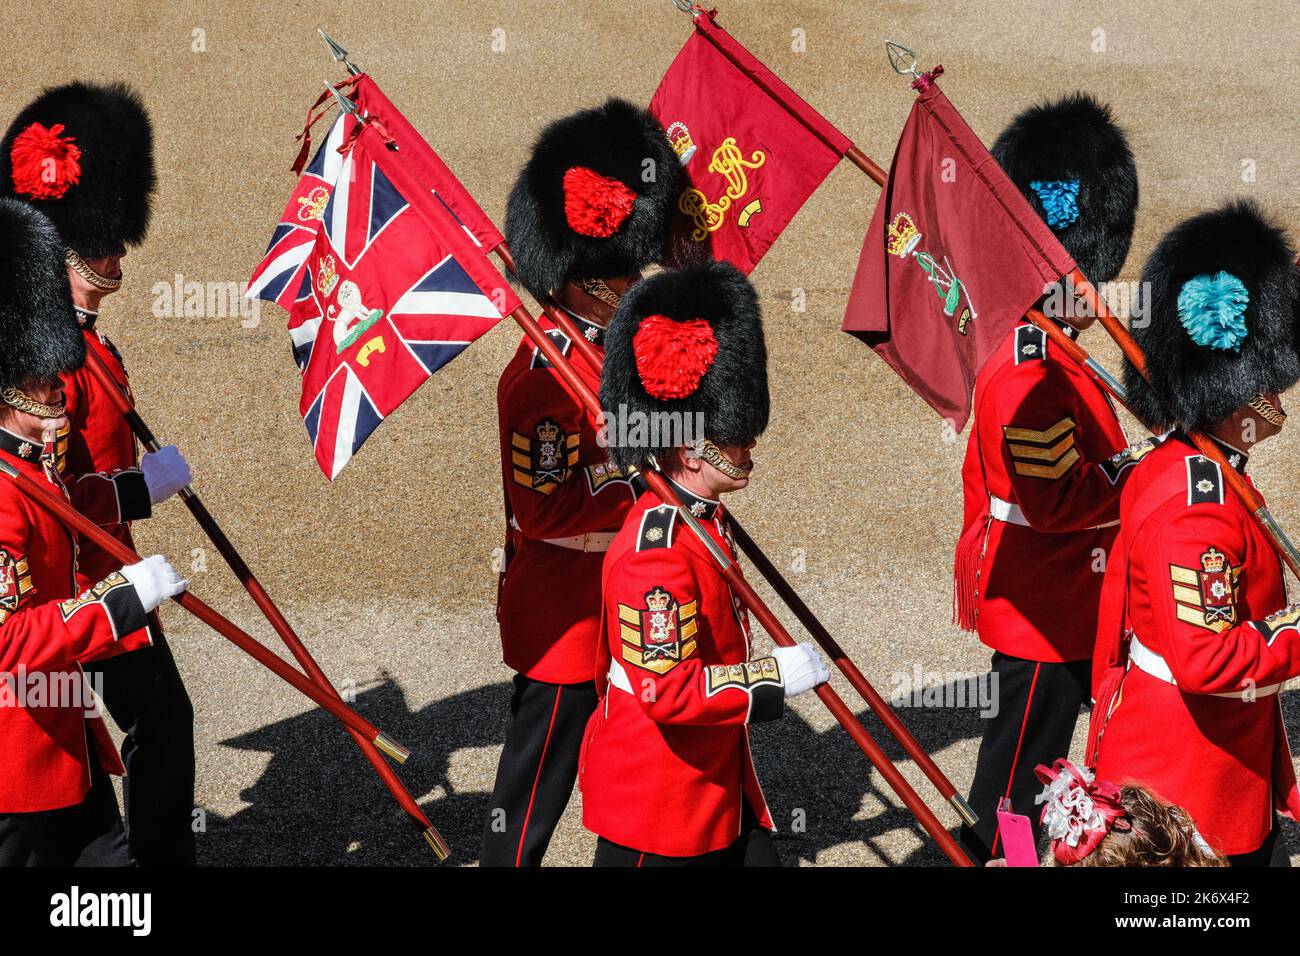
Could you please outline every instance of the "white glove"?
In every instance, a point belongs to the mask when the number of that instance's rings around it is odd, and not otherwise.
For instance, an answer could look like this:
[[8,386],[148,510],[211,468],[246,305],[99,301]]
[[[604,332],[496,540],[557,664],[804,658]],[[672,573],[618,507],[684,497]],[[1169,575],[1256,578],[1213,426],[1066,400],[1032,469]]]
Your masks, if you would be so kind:
[[153,555],[138,563],[123,567],[120,571],[135,588],[139,599],[146,613],[152,612],[165,600],[183,592],[188,588],[189,582],[181,579],[178,573],[162,555]]
[[165,446],[158,451],[147,453],[141,461],[141,468],[149,491],[152,504],[157,505],[171,497],[191,482],[192,476],[190,467],[176,446]]
[[790,647],[775,646],[773,653],[784,682],[786,699],[790,699],[830,680],[830,672],[818,651],[810,643],[801,643]]

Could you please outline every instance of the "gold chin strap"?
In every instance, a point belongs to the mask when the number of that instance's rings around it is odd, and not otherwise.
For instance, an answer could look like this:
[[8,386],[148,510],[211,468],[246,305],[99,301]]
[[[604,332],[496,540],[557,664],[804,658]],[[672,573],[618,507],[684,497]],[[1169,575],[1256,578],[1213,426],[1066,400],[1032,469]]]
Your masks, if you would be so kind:
[[602,279],[585,279],[579,284],[583,291],[616,309],[619,305],[622,297],[615,293]]
[[41,403],[28,396],[17,388],[10,387],[0,391],[0,399],[12,407],[42,419],[53,419],[62,417],[66,411],[66,399],[57,406]]
[[696,451],[700,458],[708,463],[724,474],[736,480],[747,478],[749,474],[747,470],[731,462],[712,441],[704,439],[696,445]]
[[67,248],[65,254],[65,260],[68,266],[82,278],[97,288],[103,291],[114,291],[120,288],[121,280],[106,277],[97,272],[92,268],[71,248]]
[[1247,404],[1269,423],[1277,427],[1283,427],[1287,416],[1263,396],[1259,394]]

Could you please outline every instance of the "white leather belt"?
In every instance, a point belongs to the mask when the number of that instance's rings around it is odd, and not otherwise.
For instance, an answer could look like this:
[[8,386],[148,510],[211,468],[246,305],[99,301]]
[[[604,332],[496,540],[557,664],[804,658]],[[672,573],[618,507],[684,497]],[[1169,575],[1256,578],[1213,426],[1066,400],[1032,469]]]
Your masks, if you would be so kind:
[[[1162,656],[1143,645],[1136,635],[1130,637],[1129,658],[1132,664],[1151,676],[1173,686],[1178,685],[1166,661]],[[1282,688],[1280,683],[1254,689],[1253,694],[1255,698],[1276,694]],[[1238,699],[1243,699],[1247,691],[1217,692],[1209,696]]]
[[1029,523],[1025,517],[1022,510],[1018,505],[1004,500],[994,495],[989,495],[989,509],[991,517],[1004,522],[1028,527]]
[[[552,545],[568,549],[592,553],[601,553],[607,551],[618,532],[593,532],[581,535],[553,538],[544,538],[539,540]],[[521,530],[513,516],[510,521],[511,527],[516,530]]]
[[610,666],[608,674],[608,679],[611,685],[630,694],[634,693],[630,681],[626,672],[619,661],[611,660]]
[[[990,494],[989,499],[989,513],[994,519],[1008,523],[1027,527],[1031,527],[1021,508],[1017,505]],[[1116,526],[1120,523],[1117,519],[1097,526],[1093,526],[1088,530],[1093,530]]]
[[541,539],[546,543],[564,548],[587,552],[606,552],[616,536],[617,532],[595,532],[581,535],[558,538],[549,538]]

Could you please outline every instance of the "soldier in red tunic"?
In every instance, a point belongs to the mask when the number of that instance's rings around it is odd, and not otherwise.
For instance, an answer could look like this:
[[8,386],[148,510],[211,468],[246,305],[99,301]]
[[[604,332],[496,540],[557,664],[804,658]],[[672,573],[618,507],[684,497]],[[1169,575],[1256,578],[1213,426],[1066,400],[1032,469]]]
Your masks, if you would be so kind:
[[[97,710],[83,664],[151,646],[147,615],[163,600],[184,590],[185,584],[161,556],[111,571],[83,591],[77,586],[76,545],[69,530],[0,475],[0,866],[128,865],[129,859],[114,792],[107,774],[125,772]],[[76,369],[85,358],[85,347],[76,325],[59,234],[47,218],[15,200],[0,197],[0,405],[0,461],[68,495],[56,463],[56,433],[66,423],[60,374]],[[139,472],[87,478],[71,489],[73,502],[87,512],[112,519],[144,486]]]
[[[74,83],[46,90],[17,115],[0,144],[0,191],[25,200],[51,217],[64,243],[67,272],[86,348],[104,363],[121,392],[131,397],[122,357],[98,325],[100,300],[121,287],[121,262],[129,246],[141,243],[147,230],[154,179],[151,123],[137,96],[125,86]],[[94,664],[102,679],[104,704],[125,736],[121,753],[129,772],[125,785],[127,834],[133,858],[143,865],[194,865],[195,852],[192,826],[194,772],[193,711],[174,659],[155,616],[156,641],[148,651]],[[130,521],[150,516],[152,508],[189,483],[189,468],[174,446],[139,458],[134,435],[99,379],[84,365],[63,377],[69,426],[55,444],[59,467],[70,484],[89,474],[142,471],[147,488],[105,527],[116,539],[133,548]],[[77,584],[84,590],[117,567],[112,557],[89,542],[81,542]]]
[[1088,761],[1109,780],[1137,780],[1188,811],[1210,847],[1236,865],[1289,865],[1274,808],[1294,818],[1300,805],[1279,695],[1282,683],[1300,673],[1300,608],[1287,606],[1282,568],[1270,542],[1213,461],[1199,455],[1183,428],[1204,432],[1220,445],[1231,467],[1244,473],[1254,445],[1280,431],[1285,418],[1277,395],[1300,380],[1295,324],[1300,288],[1294,254],[1283,233],[1250,204],[1234,203],[1183,222],[1161,240],[1144,269],[1145,309],[1132,322],[1133,335],[1145,353],[1152,380],[1148,388],[1130,367],[1125,377],[1134,411],[1153,429],[1175,429],[1134,470],[1122,496],[1120,535],[1106,572],[1094,675],[1095,704]]
[[[499,380],[498,404],[507,529],[506,564],[500,583],[498,610],[504,662],[516,672],[510,721],[485,824],[481,864],[503,866],[539,865],[572,792],[583,730],[597,699],[593,675],[598,626],[600,569],[604,553],[636,496],[631,474],[611,466],[597,438],[598,425],[540,352],[526,338]],[[510,196],[506,232],[523,283],[535,296],[553,295],[599,354],[603,354],[605,328],[623,293],[640,277],[641,270],[662,258],[671,203],[675,197],[679,164],[659,125],[649,114],[622,100],[559,119],[544,131]],[[600,374],[559,330],[543,324],[579,375],[596,391]]]
[[[1009,797],[1015,809],[1026,814],[1039,787],[1033,769],[1067,753],[1081,706],[1086,705],[1097,610],[1106,556],[1116,533],[1120,490],[1132,464],[1148,445],[1125,452],[1128,442],[1108,398],[1080,367],[1050,347],[1045,332],[1026,322],[1012,331],[977,374],[973,421],[963,470],[965,518],[955,560],[955,617],[964,629],[977,630],[981,641],[993,650],[992,675],[998,710],[987,719],[969,799],[981,822],[962,831],[963,844],[978,859],[997,852],[996,813],[1000,798]],[[1116,277],[1129,249],[1137,202],[1137,179],[1131,150],[1106,107],[1079,93],[1021,113],[995,143],[992,152],[1095,284]],[[1056,286],[1037,305],[1073,338],[1095,320],[1073,308],[1073,298]]]
[[[581,776],[585,827],[598,834],[597,866],[780,865],[770,834],[773,826],[750,753],[749,724],[783,717],[786,700],[830,679],[828,668],[807,643],[761,655],[754,649],[747,613],[709,553],[676,509],[647,491],[632,508],[604,559],[600,668],[602,701],[589,723]],[[621,303],[610,329],[600,395],[610,429],[610,457],[623,468],[643,467],[653,457],[662,465],[682,502],[720,549],[737,558],[720,495],[746,488],[753,467],[752,448],[769,420],[766,355],[757,298],[749,282],[729,263],[717,263],[659,274],[640,283]]]

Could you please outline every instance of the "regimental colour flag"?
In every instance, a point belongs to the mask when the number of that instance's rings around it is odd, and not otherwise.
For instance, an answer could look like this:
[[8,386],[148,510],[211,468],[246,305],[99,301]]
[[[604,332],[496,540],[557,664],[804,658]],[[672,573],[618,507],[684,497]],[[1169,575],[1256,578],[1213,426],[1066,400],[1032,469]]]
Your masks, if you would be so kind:
[[274,231],[266,252],[250,278],[245,295],[270,301],[287,311],[308,291],[304,285],[305,264],[319,229],[321,217],[343,166],[339,148],[351,133],[357,121],[352,115],[341,113],[332,124],[326,137],[309,163],[304,169]]
[[662,124],[684,168],[686,182],[678,201],[673,231],[673,259],[691,261],[700,247],[714,258],[728,260],[748,274],[853,143],[715,22],[714,13],[696,8],[693,33],[671,65],[651,101],[650,110]]
[[1046,291],[1076,263],[928,74],[913,84],[920,92],[901,135],[886,186],[868,229],[842,327],[865,342],[923,399],[960,432],[970,415],[974,381],[983,362]]
[[366,122],[349,145],[303,266],[302,295],[292,307],[289,329],[303,381],[300,408],[320,466],[328,478],[334,479],[374,429],[430,376],[521,304],[509,286],[488,262],[481,247],[412,166],[402,150],[381,128]]
[[[322,215],[344,163],[341,152],[354,134],[358,119],[354,114],[340,112],[301,175],[274,231],[265,254],[250,278],[245,295],[271,301],[288,311],[309,292],[304,279],[305,265],[319,229]],[[428,143],[367,74],[359,74],[335,86],[355,103],[363,117],[376,121],[393,139],[404,144],[407,160],[416,176],[435,191],[481,248],[491,250],[503,241],[500,232]],[[327,100],[328,92],[315,103],[302,134],[309,144],[314,110]]]

